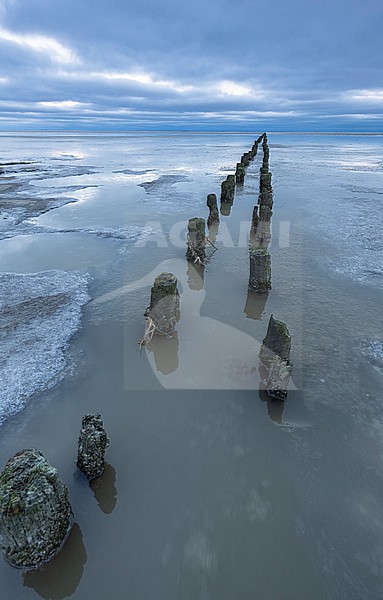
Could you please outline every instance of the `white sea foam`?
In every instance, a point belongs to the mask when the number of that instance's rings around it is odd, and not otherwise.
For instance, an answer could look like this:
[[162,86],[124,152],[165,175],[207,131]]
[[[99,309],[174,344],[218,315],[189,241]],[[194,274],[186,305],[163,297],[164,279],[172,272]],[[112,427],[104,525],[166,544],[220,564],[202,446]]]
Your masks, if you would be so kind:
[[372,340],[368,339],[362,341],[362,354],[369,359],[370,362],[377,371],[383,376],[383,340]]
[[94,235],[101,238],[110,238],[124,241],[125,242],[134,242],[140,239],[145,239],[154,233],[153,229],[147,226],[143,226],[134,225],[127,227],[108,228],[106,227],[83,227],[61,228],[54,228],[37,225],[37,218],[31,218],[24,221],[20,224],[14,226],[10,218],[7,222],[6,229],[2,230],[0,220],[0,239],[8,239],[13,237],[22,235],[45,234],[81,234]]
[[33,395],[53,386],[65,376],[67,365],[67,353],[70,339],[79,328],[81,319],[81,308],[89,299],[87,288],[90,276],[78,273],[53,270],[30,274],[5,273],[0,275],[0,424],[9,416],[21,410]]
[[43,228],[45,233],[83,233],[91,235],[95,235],[102,238],[110,238],[133,242],[143,237],[145,238],[153,233],[153,229],[149,227],[135,226],[128,227],[119,227],[115,228],[97,227],[86,227],[58,229]]

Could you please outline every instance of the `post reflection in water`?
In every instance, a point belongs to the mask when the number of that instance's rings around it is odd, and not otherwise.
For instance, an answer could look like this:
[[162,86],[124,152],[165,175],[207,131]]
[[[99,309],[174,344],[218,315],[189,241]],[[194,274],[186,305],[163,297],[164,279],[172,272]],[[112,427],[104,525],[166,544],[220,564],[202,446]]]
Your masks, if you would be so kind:
[[220,207],[220,211],[221,215],[225,216],[229,216],[230,215],[232,206],[233,206],[233,202],[232,201],[230,202],[221,202]]
[[157,370],[161,372],[164,375],[168,375],[176,371],[179,366],[179,360],[178,355],[179,345],[178,334],[175,330],[169,337],[154,335],[152,339],[147,347],[147,351],[153,353]]
[[260,320],[265,310],[267,302],[268,296],[268,292],[264,293],[259,293],[248,291],[246,303],[244,310],[247,317],[256,320]]
[[203,269],[190,261],[187,266],[182,260],[171,259],[160,264],[157,270],[161,272],[165,269],[175,274],[182,288],[180,300],[181,318],[177,327],[180,342],[178,350],[179,365],[176,370],[166,375],[158,367],[169,362],[166,339],[155,335],[157,345],[155,355],[151,350],[151,345],[146,348],[149,363],[160,384],[166,389],[258,389],[259,381],[258,369],[254,363],[254,357],[259,356],[260,344],[255,338],[236,328],[210,317],[201,315],[201,308],[206,294],[203,284]]
[[209,235],[209,239],[214,243],[216,242],[219,228],[219,222],[217,221],[215,221],[208,226]]
[[87,555],[83,540],[81,529],[75,522],[64,545],[58,554],[47,564],[36,570],[27,572],[23,574],[23,585],[32,588],[43,598],[47,600],[60,600],[72,596],[75,592],[81,580],[87,559]]
[[[177,327],[179,342],[178,355],[179,367],[166,376],[156,366],[163,363],[161,358],[146,346],[146,356],[152,370],[160,385],[167,389],[259,389],[259,374],[255,358],[259,355],[261,344],[256,338],[235,327],[213,318],[201,315],[201,310],[206,294],[205,289],[195,290],[190,289],[186,264],[183,259],[172,258],[161,262],[157,267],[140,279],[112,291],[94,300],[93,304],[99,304],[122,297],[135,290],[152,285],[154,277],[163,272],[173,273],[177,279],[180,286],[180,303],[181,317]],[[125,367],[129,370],[129,364]]]
[[190,290],[201,291],[204,287],[204,273],[205,269],[204,265],[199,264],[199,265],[192,262],[188,260],[188,267],[187,271],[188,283]]
[[259,394],[260,398],[263,402],[267,402],[268,413],[271,420],[279,424],[283,424],[283,413],[285,405],[283,401],[274,399],[269,397],[265,388],[262,387],[262,384],[260,384]]
[[89,482],[89,486],[93,492],[99,506],[102,511],[106,514],[112,513],[116,505],[117,501],[116,472],[113,466],[107,463],[105,463],[104,473],[99,477]]

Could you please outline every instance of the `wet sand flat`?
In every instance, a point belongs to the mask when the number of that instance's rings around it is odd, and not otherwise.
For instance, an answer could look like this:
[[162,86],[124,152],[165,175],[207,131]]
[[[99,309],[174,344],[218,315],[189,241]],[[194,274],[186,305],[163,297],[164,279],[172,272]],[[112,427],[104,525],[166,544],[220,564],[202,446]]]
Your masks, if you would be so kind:
[[[267,294],[248,293],[249,266],[248,237],[253,207],[257,201],[261,152],[246,171],[245,183],[211,235],[218,250],[210,249],[204,270],[186,262],[185,229],[189,217],[207,217],[206,194],[219,192],[220,183],[258,136],[242,134],[123,136],[101,135],[95,138],[35,136],[26,151],[16,134],[3,160],[37,160],[53,177],[28,183],[36,196],[61,188],[55,199],[70,195],[74,201],[9,227],[0,243],[1,315],[4,335],[0,367],[9,362],[20,339],[31,342],[20,375],[8,367],[7,382],[29,380],[28,373],[42,373],[35,389],[19,388],[24,401],[8,406],[0,437],[1,467],[20,448],[37,447],[59,471],[68,488],[76,522],[65,547],[52,563],[35,573],[23,574],[0,560],[1,585],[8,598],[32,598],[196,600],[343,598],[353,600],[382,598],[383,557],[381,504],[383,469],[381,278],[381,193],[383,154],[380,140],[373,137],[269,135],[274,202],[271,235],[272,290]],[[292,337],[293,384],[284,403],[271,401],[259,387],[258,353],[271,314],[287,323]],[[174,338],[157,340],[140,351],[137,341],[142,337],[153,278],[163,271],[174,271],[179,281],[181,316]],[[100,411],[110,440],[105,474],[90,486],[76,470],[77,441],[83,414]],[[78,171],[91,165],[95,173],[61,177],[71,155]],[[48,361],[45,352],[49,340],[52,356],[59,350],[60,361]],[[71,195],[66,187],[79,183]],[[55,330],[69,335],[54,338]]]

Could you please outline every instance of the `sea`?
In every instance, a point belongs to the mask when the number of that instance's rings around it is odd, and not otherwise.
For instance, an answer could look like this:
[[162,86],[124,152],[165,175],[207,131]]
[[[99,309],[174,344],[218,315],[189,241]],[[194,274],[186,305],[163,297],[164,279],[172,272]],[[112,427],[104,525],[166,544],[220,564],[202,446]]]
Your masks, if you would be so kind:
[[[268,294],[249,293],[249,238],[253,208],[257,204],[262,147],[247,169],[244,184],[237,186],[233,204],[221,206],[220,223],[210,228],[204,265],[186,261],[187,220],[207,216],[206,195],[214,192],[220,202],[220,185],[263,131],[248,133],[132,132],[1,132],[0,136],[0,469],[22,448],[38,448],[57,470],[68,488],[74,518],[64,546],[51,562],[37,570],[17,570],[0,559],[1,599],[91,600],[381,600],[383,590],[383,135],[268,133],[274,202],[270,244],[272,288]],[[292,378],[285,402],[270,401],[261,386],[258,355],[271,315],[287,323],[292,339]],[[147,346],[141,344],[152,283],[161,272],[175,273],[179,284],[181,319],[172,338],[155,336]],[[104,476],[89,483],[76,467],[77,443],[83,415],[100,412],[110,440]]]

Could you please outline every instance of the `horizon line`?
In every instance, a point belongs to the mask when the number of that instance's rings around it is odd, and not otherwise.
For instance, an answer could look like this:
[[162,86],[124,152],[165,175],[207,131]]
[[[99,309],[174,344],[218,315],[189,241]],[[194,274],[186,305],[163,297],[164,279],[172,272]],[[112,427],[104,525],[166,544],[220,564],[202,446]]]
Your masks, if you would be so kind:
[[[200,134],[223,134],[228,135],[232,134],[253,135],[259,134],[259,130],[241,131],[243,130],[207,130],[185,129],[128,129],[124,130],[104,129],[48,129],[41,128],[37,129],[8,129],[0,130],[0,136],[9,133],[89,133],[123,134],[136,133],[168,133],[177,134],[181,133]],[[289,131],[271,130],[270,129],[264,130],[261,131],[272,134],[285,135],[356,135],[379,136],[383,135],[383,131],[379,132],[363,131],[327,131],[307,130],[301,131],[293,130]]]

